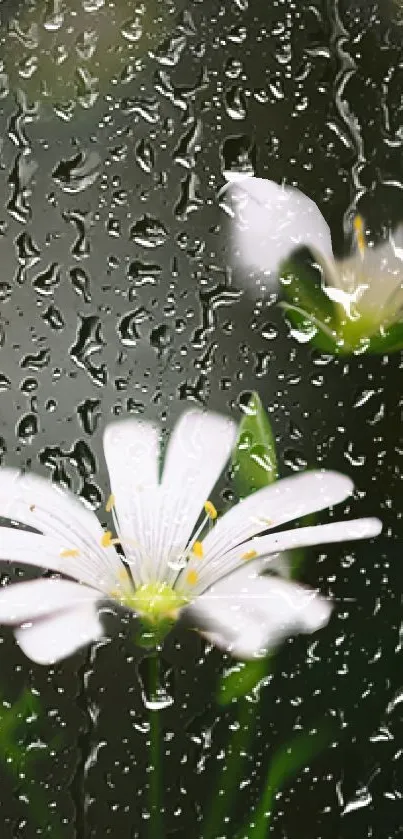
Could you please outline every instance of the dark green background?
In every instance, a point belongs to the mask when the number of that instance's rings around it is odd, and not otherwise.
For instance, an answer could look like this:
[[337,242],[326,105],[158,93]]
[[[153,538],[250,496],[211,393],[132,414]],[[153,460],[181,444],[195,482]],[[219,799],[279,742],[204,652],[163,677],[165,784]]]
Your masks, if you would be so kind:
[[[357,486],[356,498],[336,515],[381,515],[385,532],[374,542],[309,552],[303,578],[335,599],[330,625],[317,636],[288,641],[277,655],[271,679],[249,711],[258,721],[256,737],[243,762],[243,780],[230,821],[217,835],[231,839],[258,801],[269,758],[277,746],[324,717],[335,727],[331,746],[279,796],[272,835],[294,839],[390,839],[402,836],[403,729],[401,703],[392,704],[403,685],[400,639],[402,579],[401,516],[402,512],[401,357],[336,359],[321,356],[290,338],[272,296],[241,291],[249,278],[232,264],[229,224],[216,199],[224,168],[251,160],[258,175],[294,183],[316,200],[330,224],[337,254],[348,249],[349,215],[356,205],[377,237],[402,218],[402,31],[395,3],[267,2],[205,2],[158,3],[141,39],[131,47],[114,40],[92,63],[100,78],[98,99],[89,109],[74,100],[74,51],[67,69],[49,72],[50,35],[45,34],[37,51],[49,93],[45,97],[35,75],[27,82],[15,68],[28,51],[6,31],[14,14],[23,22],[27,7],[2,2],[0,42],[11,90],[0,102],[1,283],[0,322],[0,373],[6,377],[0,400],[0,437],[4,463],[32,468],[64,482],[98,506],[109,494],[101,446],[102,429],[114,417],[132,414],[158,418],[169,430],[182,409],[196,403],[240,417],[238,402],[256,388],[270,412],[278,444],[281,475],[317,464],[349,473]],[[3,765],[0,798],[1,838],[44,836],[47,828],[36,825],[27,797],[51,801],[49,834],[71,838],[147,836],[141,812],[146,808],[147,761],[145,723],[131,622],[109,615],[104,620],[113,640],[51,669],[30,666],[5,630],[1,650],[0,689],[9,702],[27,685],[39,691],[44,718],[26,729],[25,743],[55,741],[53,752],[39,749],[33,782],[18,782]],[[176,703],[162,714],[167,750],[165,777],[168,832],[179,839],[199,835],[226,765],[229,728],[237,719],[238,707],[222,711],[214,701],[223,658],[179,627],[166,642],[164,661]],[[79,154],[97,156],[99,175],[93,184],[71,193],[65,163]],[[147,249],[131,239],[130,230],[145,213],[163,224],[163,245]],[[186,43],[175,67],[162,64],[158,43],[185,33]],[[50,295],[39,294],[36,278],[55,263],[60,279]],[[38,165],[25,196],[15,172],[33,161]],[[64,88],[72,102],[70,120],[64,121],[54,110]],[[140,284],[137,262],[153,263],[155,284]],[[94,356],[72,349],[85,340],[85,328],[99,345]],[[129,60],[139,63],[130,82],[123,84],[118,78]],[[49,324],[49,305],[61,312],[60,330]],[[35,242],[35,261],[24,251],[24,232]],[[90,292],[79,296],[79,270],[87,274]],[[150,172],[143,171],[148,148],[155,160]],[[189,150],[189,137],[196,125],[201,137]],[[107,9],[116,38],[116,11]],[[120,322],[134,312],[131,326]],[[3,568],[13,578],[23,573]]]

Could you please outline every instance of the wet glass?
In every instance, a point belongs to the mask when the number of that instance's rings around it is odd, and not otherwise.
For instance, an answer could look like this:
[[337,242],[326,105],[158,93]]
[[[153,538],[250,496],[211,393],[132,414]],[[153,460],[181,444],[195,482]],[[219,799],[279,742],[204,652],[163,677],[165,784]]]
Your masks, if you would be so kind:
[[[1,837],[144,837],[263,838],[269,828],[275,836],[337,839],[359,836],[399,837],[402,817],[401,495],[401,354],[337,356],[314,349],[283,316],[275,287],[242,269],[236,258],[231,217],[220,193],[226,172],[246,172],[298,187],[316,202],[331,228],[335,255],[348,254],[351,215],[359,210],[376,241],[401,222],[402,11],[398,1],[315,0],[307,5],[296,2],[126,0],[4,0],[0,6],[0,460],[3,465],[34,471],[73,491],[107,528],[112,524],[106,506],[110,490],[102,444],[103,431],[109,422],[127,417],[157,421],[168,434],[186,407],[220,412],[239,422],[253,392],[259,392],[275,436],[280,476],[315,468],[335,469],[352,477],[356,489],[337,517],[380,516],[384,533],[376,540],[308,549],[300,579],[333,600],[332,620],[320,633],[289,638],[258,668],[256,677],[228,698],[223,680],[238,664],[179,622],[162,643],[157,688],[152,683],[152,658],[135,640],[132,615],[108,607],[103,611],[104,638],[53,666],[41,667],[24,656],[7,627],[1,633],[0,811]],[[292,742],[310,733],[315,740],[277,789],[269,770],[276,755],[292,766]],[[44,571],[3,562],[3,584],[31,579]],[[235,497],[229,470],[219,484],[219,499],[228,506]],[[268,819],[255,822],[263,806]],[[332,520],[325,512],[314,523]]]

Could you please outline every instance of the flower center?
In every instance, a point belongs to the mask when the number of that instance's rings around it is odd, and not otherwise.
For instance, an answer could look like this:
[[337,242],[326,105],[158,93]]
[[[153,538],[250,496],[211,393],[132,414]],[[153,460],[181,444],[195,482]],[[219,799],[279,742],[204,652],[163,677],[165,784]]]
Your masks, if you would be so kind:
[[176,591],[169,584],[161,582],[149,582],[138,587],[133,591],[120,593],[118,597],[121,603],[134,611],[143,619],[148,623],[154,625],[169,621],[173,622],[177,619],[179,610],[182,607],[188,602],[188,598]]

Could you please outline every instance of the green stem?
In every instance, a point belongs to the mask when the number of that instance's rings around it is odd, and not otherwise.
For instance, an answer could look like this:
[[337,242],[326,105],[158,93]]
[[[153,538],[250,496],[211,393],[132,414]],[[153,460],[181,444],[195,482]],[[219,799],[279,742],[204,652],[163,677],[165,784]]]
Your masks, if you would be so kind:
[[[163,839],[163,812],[161,744],[161,729],[159,708],[149,708],[149,747],[150,751],[149,774],[149,809],[150,813],[149,832],[149,839]],[[158,651],[149,657],[149,696],[156,702],[159,692],[160,666]]]
[[244,754],[249,752],[249,746],[255,730],[257,717],[256,707],[242,697],[239,701],[238,725],[229,742],[227,752],[226,771],[222,772],[215,787],[220,789],[220,795],[214,798],[214,802],[206,821],[203,833],[204,839],[214,839],[222,834],[224,826],[224,820],[229,814],[235,799],[238,794]]

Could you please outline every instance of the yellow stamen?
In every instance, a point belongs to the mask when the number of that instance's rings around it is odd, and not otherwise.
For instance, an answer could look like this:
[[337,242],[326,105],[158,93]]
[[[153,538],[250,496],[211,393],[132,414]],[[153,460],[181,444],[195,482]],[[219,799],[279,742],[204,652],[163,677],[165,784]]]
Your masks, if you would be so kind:
[[209,500],[207,500],[204,505],[204,509],[206,513],[206,514],[210,519],[214,520],[216,519],[218,514],[216,509],[212,502]]
[[121,544],[121,540],[117,538],[112,538],[112,534],[111,531],[106,531],[102,537],[101,540],[101,545],[106,548],[112,546],[119,544]]
[[109,547],[113,544],[112,539],[112,532],[110,531],[106,531],[103,535],[101,539],[101,543],[102,547]]
[[193,546],[192,549],[193,554],[199,559],[202,559],[204,555],[204,551],[202,542],[198,541],[196,541]]
[[241,559],[246,560],[251,560],[257,557],[258,555],[257,551],[253,550],[252,550],[245,552],[241,557]]
[[364,254],[366,247],[366,242],[364,222],[362,216],[356,215],[353,221],[353,225],[354,229],[357,246],[360,253],[362,255]]
[[112,493],[108,498],[105,509],[107,511],[105,512],[110,512],[115,505],[115,497]]
[[192,569],[187,572],[186,577],[186,581],[189,585],[193,586],[194,585],[198,582],[199,576],[197,572],[193,569]]
[[60,556],[62,558],[67,558],[71,557],[74,558],[79,556],[80,554],[79,550],[75,549],[67,549],[61,551]]

